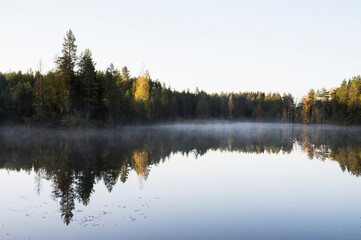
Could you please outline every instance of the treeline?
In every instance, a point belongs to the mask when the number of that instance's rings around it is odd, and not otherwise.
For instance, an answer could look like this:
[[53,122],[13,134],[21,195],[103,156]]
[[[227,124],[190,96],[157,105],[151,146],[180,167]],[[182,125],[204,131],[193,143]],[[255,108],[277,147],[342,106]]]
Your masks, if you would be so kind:
[[299,113],[298,117],[301,122],[310,123],[336,123],[361,124],[361,76],[357,76],[347,81],[345,79],[339,87],[328,91],[325,89],[319,90],[315,92],[312,88],[307,95],[299,105],[297,113]]
[[322,123],[361,124],[361,82],[359,76],[348,81],[344,81],[340,87],[331,91],[324,89],[316,91],[310,90],[306,97],[296,104],[294,98],[291,94],[255,92],[209,94],[203,91],[175,91],[156,80],[152,79],[148,71],[143,72],[137,77],[131,77],[127,67],[118,70],[112,64],[104,71],[96,71],[91,51],[87,49],[78,56],[73,32],[69,30],[66,34],[63,44],[62,55],[55,60],[56,65],[55,69],[46,73],[42,73],[40,64],[38,71],[0,73],[0,122],[35,123],[50,123],[58,125],[82,125],[122,124],[152,122],[167,122],[196,119],[228,119],[254,121],[281,122]]

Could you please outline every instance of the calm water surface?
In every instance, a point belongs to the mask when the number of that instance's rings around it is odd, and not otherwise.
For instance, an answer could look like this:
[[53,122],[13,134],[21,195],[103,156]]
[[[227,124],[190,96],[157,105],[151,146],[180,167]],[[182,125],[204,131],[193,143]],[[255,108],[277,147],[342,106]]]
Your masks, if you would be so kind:
[[0,239],[361,239],[361,128],[265,124],[234,123],[230,124],[205,124],[123,128],[115,130],[68,130],[13,128],[0,128]]

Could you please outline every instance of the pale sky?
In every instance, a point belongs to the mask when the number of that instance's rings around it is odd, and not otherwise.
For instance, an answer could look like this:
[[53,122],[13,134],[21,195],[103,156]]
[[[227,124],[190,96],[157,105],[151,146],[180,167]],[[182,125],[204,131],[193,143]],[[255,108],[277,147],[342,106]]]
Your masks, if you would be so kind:
[[104,70],[111,62],[120,70],[125,64],[130,70],[132,76],[139,75],[143,64],[148,69],[153,79],[157,79],[178,90],[189,89],[193,91],[197,86],[207,92],[270,91],[289,92],[299,97],[307,93],[310,88],[329,88],[339,86],[344,78],[350,78],[361,73],[361,1],[317,1],[313,0],[291,1],[261,1],[257,0],[235,1],[188,0],[176,1],[163,0],[125,1],[89,1],[64,0],[60,1],[38,0],[0,0],[0,71],[36,69],[41,58],[46,71],[53,68],[55,56],[61,53],[63,38],[68,29],[72,29],[77,40],[78,54],[88,47],[92,51],[97,69]]

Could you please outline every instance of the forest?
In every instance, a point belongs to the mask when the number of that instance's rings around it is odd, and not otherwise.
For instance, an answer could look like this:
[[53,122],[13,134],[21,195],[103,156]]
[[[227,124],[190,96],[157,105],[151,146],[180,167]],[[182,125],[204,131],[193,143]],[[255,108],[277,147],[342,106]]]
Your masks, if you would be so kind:
[[212,94],[201,91],[197,88],[194,92],[188,90],[178,91],[166,86],[157,80],[153,80],[148,71],[141,73],[137,77],[131,76],[127,67],[117,69],[112,63],[104,71],[96,70],[91,51],[87,49],[78,55],[77,51],[76,38],[70,29],[64,38],[62,53],[55,61],[55,69],[43,74],[40,64],[37,71],[0,73],[0,124],[37,124],[53,126],[102,126],[129,125],[149,123],[165,123],[194,120],[226,120],[268,122],[312,123],[325,124],[350,124],[355,125],[361,123],[361,76],[356,76],[348,80],[344,80],[338,88],[317,90],[311,89],[302,100],[296,103],[294,97],[290,94],[255,92],[216,93]]

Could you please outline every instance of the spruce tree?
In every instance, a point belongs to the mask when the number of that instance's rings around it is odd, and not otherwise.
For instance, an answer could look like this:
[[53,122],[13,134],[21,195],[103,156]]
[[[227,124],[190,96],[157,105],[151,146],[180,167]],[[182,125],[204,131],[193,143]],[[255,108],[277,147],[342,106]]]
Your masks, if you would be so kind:
[[77,47],[75,43],[75,37],[72,31],[73,30],[68,30],[64,39],[62,52],[62,56],[58,58],[56,62],[58,66],[57,67],[59,72],[60,72],[62,80],[64,81],[68,91],[68,99],[70,99],[70,101],[67,106],[66,111],[69,112],[71,111],[71,101],[74,101],[75,97],[75,83],[74,85],[75,77],[75,71],[74,69],[76,65],[77,61],[77,57],[76,53],[77,51]]
[[95,69],[95,64],[93,60],[91,50],[87,49],[80,55],[79,68],[79,73],[81,89],[80,92],[81,96],[81,100],[84,104],[84,111],[86,120],[89,120],[96,107],[98,103],[98,93],[99,85],[97,81]]

